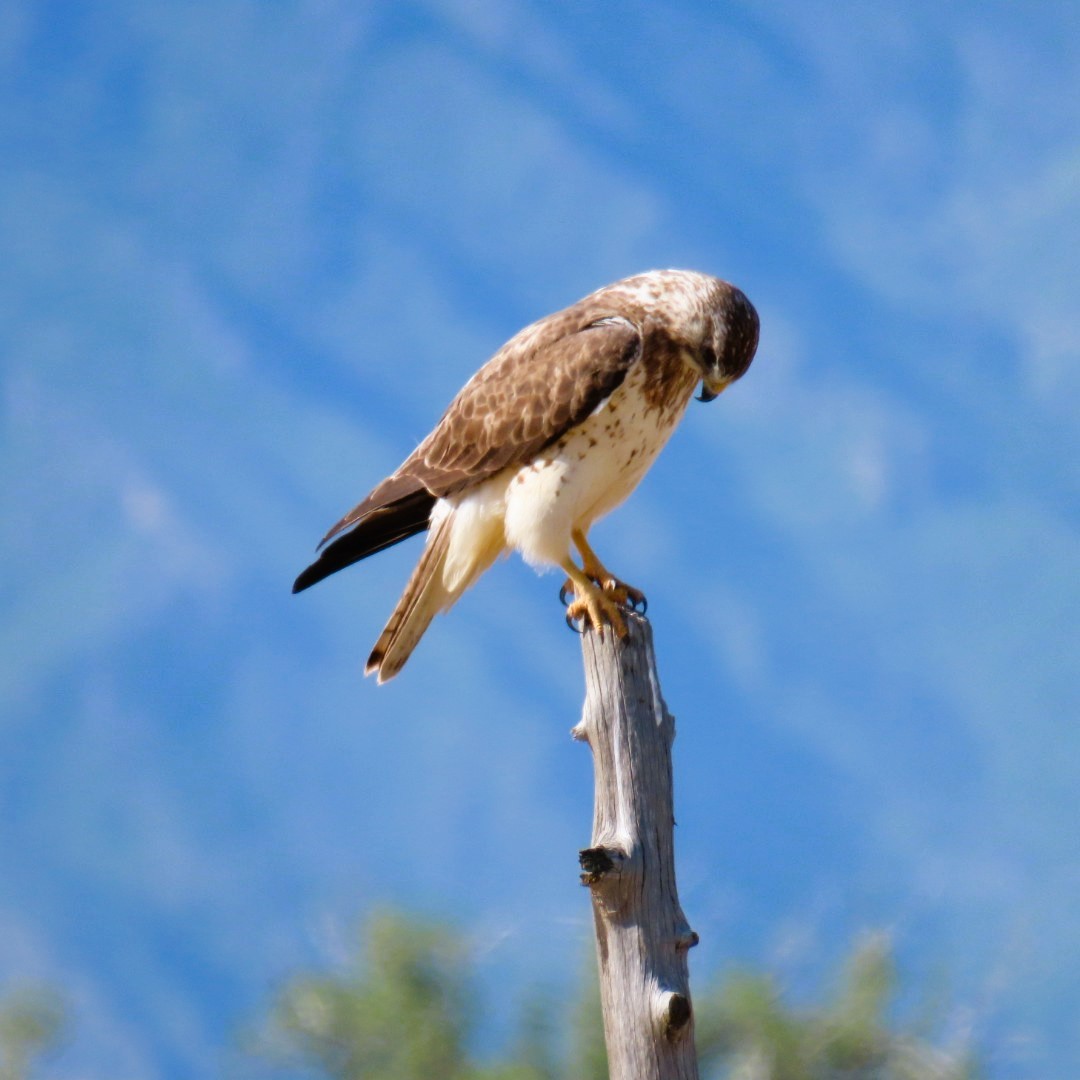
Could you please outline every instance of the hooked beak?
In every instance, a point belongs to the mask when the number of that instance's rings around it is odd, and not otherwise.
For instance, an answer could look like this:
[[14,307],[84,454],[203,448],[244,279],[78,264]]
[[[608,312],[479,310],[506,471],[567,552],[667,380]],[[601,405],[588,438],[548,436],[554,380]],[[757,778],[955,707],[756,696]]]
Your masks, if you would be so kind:
[[696,400],[707,403],[718,397],[730,383],[731,379],[718,376],[705,376],[702,380],[700,395],[696,397]]

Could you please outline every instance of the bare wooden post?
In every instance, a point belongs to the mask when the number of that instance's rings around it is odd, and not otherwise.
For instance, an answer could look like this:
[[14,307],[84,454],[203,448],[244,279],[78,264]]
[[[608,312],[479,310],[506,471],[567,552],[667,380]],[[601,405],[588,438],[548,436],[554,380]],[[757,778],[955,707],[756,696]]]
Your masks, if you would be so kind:
[[682,912],[677,895],[674,862],[671,748],[675,724],[661,697],[650,625],[642,616],[627,617],[628,636],[620,641],[610,630],[601,637],[589,629],[581,637],[587,688],[582,720],[571,734],[589,744],[594,755],[595,799],[592,847],[581,851],[582,882],[591,888],[596,933],[605,1034],[611,1080],[698,1080],[686,952],[699,940]]

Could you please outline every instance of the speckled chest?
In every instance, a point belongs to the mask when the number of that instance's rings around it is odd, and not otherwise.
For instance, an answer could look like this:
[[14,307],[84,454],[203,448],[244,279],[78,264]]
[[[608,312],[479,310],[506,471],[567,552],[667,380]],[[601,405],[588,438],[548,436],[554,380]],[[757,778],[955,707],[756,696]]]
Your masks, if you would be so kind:
[[625,500],[640,481],[682,417],[698,376],[683,356],[674,352],[635,364],[620,387],[588,417],[539,454],[536,460],[517,475],[508,493],[513,497],[516,484],[532,490],[520,492],[549,501],[551,511],[584,528]]

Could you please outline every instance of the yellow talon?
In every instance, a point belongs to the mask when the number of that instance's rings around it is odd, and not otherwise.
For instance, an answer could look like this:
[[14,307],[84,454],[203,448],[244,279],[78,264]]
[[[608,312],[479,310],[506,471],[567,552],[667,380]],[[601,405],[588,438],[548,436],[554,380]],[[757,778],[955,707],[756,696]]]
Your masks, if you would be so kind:
[[603,591],[590,583],[588,590],[574,586],[575,598],[567,607],[567,620],[571,622],[578,620],[587,621],[602,638],[605,625],[610,625],[620,639],[627,635],[627,628],[619,605]]
[[646,598],[641,591],[613,577],[609,577],[599,583],[605,594],[622,607],[635,611],[640,605],[643,613],[647,606]]
[[[640,606],[642,613],[647,609],[647,600],[642,592],[617,578],[604,567],[580,530],[573,530],[572,535],[573,542],[582,555],[584,575],[599,586],[614,602],[625,608],[635,610]],[[564,592],[573,588],[573,580],[569,578],[564,588]]]

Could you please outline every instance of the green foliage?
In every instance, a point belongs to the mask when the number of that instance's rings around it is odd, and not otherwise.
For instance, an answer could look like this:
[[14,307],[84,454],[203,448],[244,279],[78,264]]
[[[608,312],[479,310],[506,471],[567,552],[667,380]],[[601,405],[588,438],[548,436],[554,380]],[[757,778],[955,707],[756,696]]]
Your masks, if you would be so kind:
[[608,1063],[603,1031],[603,1017],[596,961],[594,956],[590,955],[582,983],[570,1022],[571,1041],[569,1061],[573,1064],[558,1075],[567,1080],[608,1080]]
[[[301,1065],[336,1080],[607,1080],[607,1066],[594,964],[577,1000],[562,1013],[545,996],[533,994],[523,1005],[518,1037],[505,1059],[488,1065],[474,1062],[467,1051],[475,1017],[469,967],[461,942],[445,928],[410,920],[399,914],[381,914],[368,924],[366,949],[353,968],[341,974],[298,977],[283,990],[272,1010],[261,1048],[284,1062]],[[889,941],[879,934],[858,944],[847,962],[836,993],[819,1006],[799,1010],[786,1004],[773,978],[751,973],[738,974],[696,997],[696,1038],[703,1076],[726,1080],[974,1080],[975,1071],[967,1052],[945,1050],[890,1023],[889,1013],[898,989]]]
[[263,1050],[274,1056],[294,1060],[333,1078],[375,1080],[427,1080],[436,1075],[452,1080],[469,1080],[477,1074],[467,1068],[464,1046],[471,1016],[466,972],[460,943],[445,929],[388,913],[373,917],[367,928],[366,962],[340,976],[303,976],[290,983],[274,1006]]
[[66,1020],[65,1008],[59,998],[49,990],[38,988],[21,988],[10,992],[0,1002],[0,1080],[25,1080],[32,1075],[31,1071],[36,1061],[59,1042]]
[[857,946],[846,965],[837,995],[822,1005],[800,1011],[785,1004],[773,978],[758,974],[741,973],[700,998],[696,1008],[696,1038],[703,1074],[734,1080],[974,1080],[976,1070],[967,1049],[943,1050],[909,1032],[891,1030],[887,1013],[897,992],[897,978],[888,939],[874,934]]

